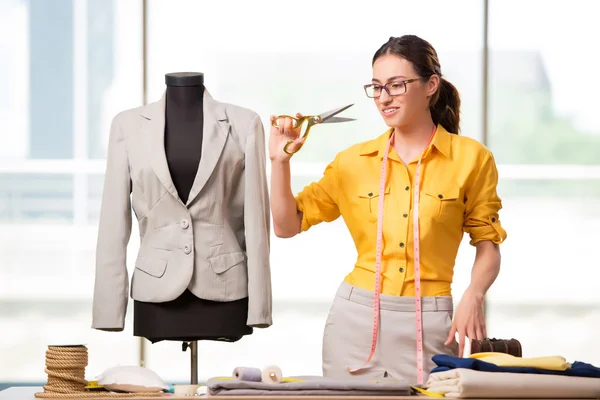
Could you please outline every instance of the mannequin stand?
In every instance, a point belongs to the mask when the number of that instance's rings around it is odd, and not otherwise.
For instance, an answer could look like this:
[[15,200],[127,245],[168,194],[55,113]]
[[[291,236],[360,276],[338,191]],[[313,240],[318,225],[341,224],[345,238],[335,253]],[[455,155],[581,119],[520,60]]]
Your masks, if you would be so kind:
[[198,362],[197,345],[197,341],[190,342],[184,342],[182,345],[182,351],[186,351],[189,347],[191,352],[190,357],[190,372],[191,370],[190,384],[194,385],[198,385]]

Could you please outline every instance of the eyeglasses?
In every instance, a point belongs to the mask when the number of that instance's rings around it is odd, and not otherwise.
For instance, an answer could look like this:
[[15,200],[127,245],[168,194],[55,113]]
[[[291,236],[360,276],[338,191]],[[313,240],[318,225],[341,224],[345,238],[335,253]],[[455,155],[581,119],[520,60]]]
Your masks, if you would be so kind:
[[396,96],[400,95],[405,94],[407,89],[406,84],[419,80],[419,78],[415,78],[407,80],[395,82],[391,82],[384,85],[372,84],[364,85],[364,89],[367,97],[372,98],[379,98],[382,92],[382,89],[386,91],[389,96]]

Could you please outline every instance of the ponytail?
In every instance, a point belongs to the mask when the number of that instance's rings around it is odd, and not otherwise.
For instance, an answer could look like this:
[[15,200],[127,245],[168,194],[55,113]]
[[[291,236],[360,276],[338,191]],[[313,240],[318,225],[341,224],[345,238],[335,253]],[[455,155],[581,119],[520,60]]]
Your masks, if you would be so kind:
[[430,106],[433,122],[442,126],[450,133],[457,134],[460,132],[460,108],[461,102],[459,93],[455,86],[444,78],[440,78],[439,90],[432,100],[432,104]]

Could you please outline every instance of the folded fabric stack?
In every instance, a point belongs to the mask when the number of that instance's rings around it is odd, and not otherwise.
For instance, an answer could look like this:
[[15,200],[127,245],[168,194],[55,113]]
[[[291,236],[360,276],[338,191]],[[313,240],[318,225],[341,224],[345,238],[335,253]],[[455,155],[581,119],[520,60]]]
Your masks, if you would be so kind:
[[284,378],[278,383],[273,383],[258,381],[237,380],[229,377],[215,378],[209,379],[206,384],[209,395],[230,396],[243,396],[247,395],[258,396],[268,396],[272,395],[285,396],[309,395],[332,396],[407,396],[412,394],[411,388],[404,382],[388,379],[376,380],[336,379],[317,376],[297,376]]
[[476,353],[467,358],[459,358],[446,355],[437,355],[432,358],[437,367],[432,370],[426,385],[428,391],[443,394],[447,397],[472,398],[570,398],[574,399],[591,398],[600,398],[600,368],[584,362],[569,363],[562,357],[557,356],[530,358],[524,358],[502,353]]

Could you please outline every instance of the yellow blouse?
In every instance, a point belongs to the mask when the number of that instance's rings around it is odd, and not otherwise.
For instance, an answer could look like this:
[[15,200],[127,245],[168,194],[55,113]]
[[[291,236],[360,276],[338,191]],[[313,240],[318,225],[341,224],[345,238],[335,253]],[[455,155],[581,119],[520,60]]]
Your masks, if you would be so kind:
[[[456,255],[464,233],[469,233],[472,245],[480,241],[489,240],[499,244],[507,237],[497,214],[502,207],[497,191],[498,173],[492,153],[484,146],[473,139],[449,133],[439,124],[432,141],[425,151],[421,164],[421,181],[419,215],[420,223],[421,291],[423,296],[450,296]],[[354,241],[358,255],[354,268],[344,279],[350,284],[373,291],[375,273],[379,184],[383,154],[392,132],[391,128],[376,139],[354,145],[339,153],[327,167],[321,179],[305,187],[296,197],[297,209],[303,213],[301,231],[323,222],[330,222],[342,216]],[[418,158],[405,167],[394,148],[390,147],[385,190],[383,226],[382,294],[414,297],[412,198],[413,184]]]

